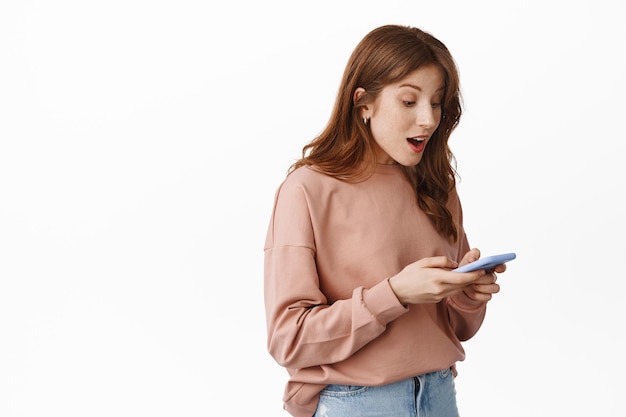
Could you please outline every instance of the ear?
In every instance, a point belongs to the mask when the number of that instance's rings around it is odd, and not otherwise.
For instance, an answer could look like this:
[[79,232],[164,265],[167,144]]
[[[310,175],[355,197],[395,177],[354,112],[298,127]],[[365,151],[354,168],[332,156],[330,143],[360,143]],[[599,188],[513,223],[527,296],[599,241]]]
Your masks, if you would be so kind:
[[[363,96],[366,92],[365,88],[359,87],[355,90],[355,91],[353,95],[353,104],[357,104],[357,103]],[[362,112],[361,117],[365,118],[366,117],[367,117],[368,106],[364,104],[362,105],[361,106]]]

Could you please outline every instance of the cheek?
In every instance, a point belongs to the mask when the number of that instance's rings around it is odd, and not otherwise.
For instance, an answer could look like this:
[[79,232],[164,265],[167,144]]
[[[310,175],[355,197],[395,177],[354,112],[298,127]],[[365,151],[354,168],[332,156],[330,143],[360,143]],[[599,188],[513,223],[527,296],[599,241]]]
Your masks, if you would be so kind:
[[395,118],[387,117],[378,119],[376,123],[371,123],[371,132],[376,142],[382,145],[392,143],[397,138],[403,135],[407,131],[406,124],[401,118]]
[[384,114],[382,113],[379,115],[378,122],[380,130],[390,131],[396,131],[404,129],[408,125],[412,123],[411,117],[406,112],[400,111],[386,111]]

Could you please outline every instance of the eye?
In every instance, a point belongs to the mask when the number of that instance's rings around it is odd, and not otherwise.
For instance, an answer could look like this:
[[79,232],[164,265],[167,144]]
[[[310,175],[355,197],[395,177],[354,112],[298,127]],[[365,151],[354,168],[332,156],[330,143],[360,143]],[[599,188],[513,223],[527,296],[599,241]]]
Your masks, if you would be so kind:
[[440,108],[442,104],[440,103],[442,102],[435,102],[430,104],[432,105],[431,106],[434,108]]
[[405,106],[410,107],[414,106],[416,102],[414,101],[410,101],[404,100],[403,103]]

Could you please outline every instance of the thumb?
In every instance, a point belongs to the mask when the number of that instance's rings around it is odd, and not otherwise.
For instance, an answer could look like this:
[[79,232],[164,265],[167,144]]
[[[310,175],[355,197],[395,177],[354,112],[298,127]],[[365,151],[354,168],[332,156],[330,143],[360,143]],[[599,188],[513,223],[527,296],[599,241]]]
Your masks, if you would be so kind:
[[437,256],[433,257],[429,257],[425,258],[419,261],[421,267],[430,268],[442,268],[453,269],[457,267],[458,263],[452,260],[445,256]]

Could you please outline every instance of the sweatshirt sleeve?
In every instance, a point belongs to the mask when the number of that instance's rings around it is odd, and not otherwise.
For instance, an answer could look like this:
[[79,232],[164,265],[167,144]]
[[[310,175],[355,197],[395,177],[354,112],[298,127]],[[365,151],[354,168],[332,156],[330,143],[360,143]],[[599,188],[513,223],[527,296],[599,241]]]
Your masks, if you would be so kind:
[[[482,325],[486,312],[486,307],[487,303],[473,300],[468,297],[464,291],[446,299],[450,319],[450,323],[457,337],[462,341],[466,341],[475,335]],[[459,226],[459,234],[457,254],[458,254],[458,262],[470,249],[468,239],[463,227],[463,212],[459,197],[455,190],[451,197],[451,210],[456,216],[457,225]]]
[[381,334],[385,329],[387,324],[408,310],[399,303],[390,286],[387,278],[371,288],[355,288],[350,299],[338,300],[330,304],[320,289],[316,265],[316,254],[314,233],[305,191],[301,184],[286,182],[277,190],[265,246],[264,271],[264,291],[269,353],[281,365],[288,368],[298,368],[335,363],[345,359]]

